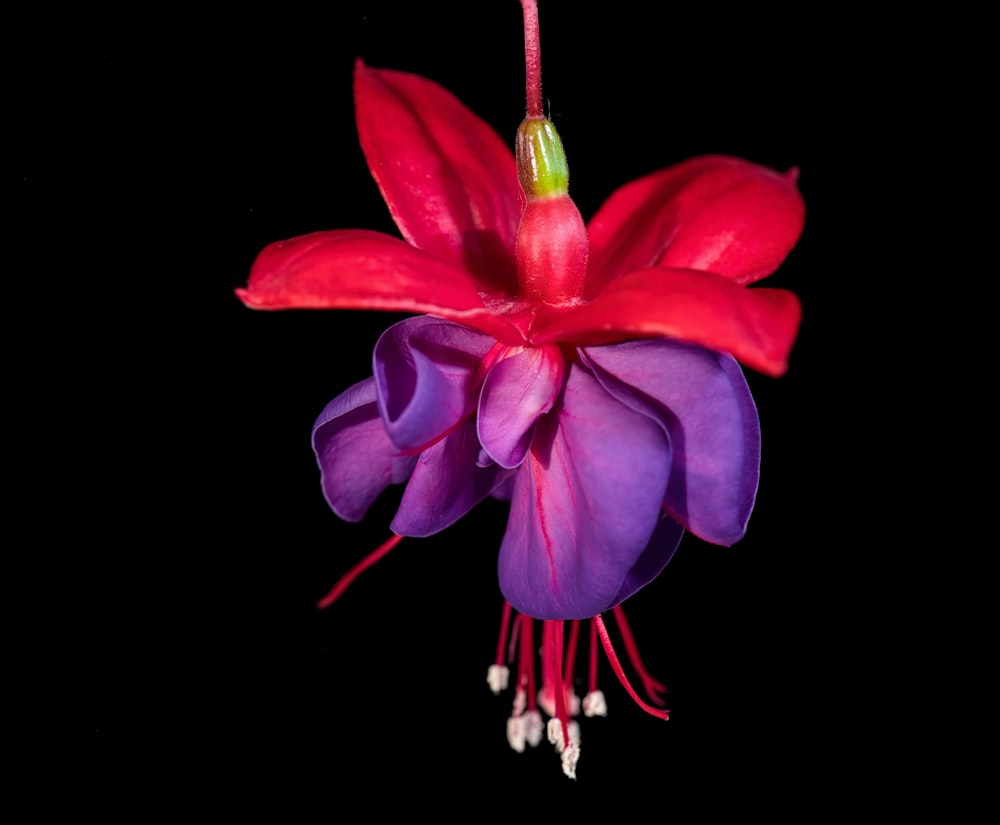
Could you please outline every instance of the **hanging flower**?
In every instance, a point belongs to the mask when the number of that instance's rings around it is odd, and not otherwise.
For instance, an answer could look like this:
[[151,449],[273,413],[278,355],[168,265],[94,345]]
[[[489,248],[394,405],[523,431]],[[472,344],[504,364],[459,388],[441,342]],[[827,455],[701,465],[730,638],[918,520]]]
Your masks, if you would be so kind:
[[[615,657],[600,614],[613,609],[633,663],[654,703],[662,705],[662,686],[646,674],[619,605],[663,570],[686,529],[712,544],[730,545],[743,537],[756,494],[760,443],[756,409],[738,362],[773,376],[783,374],[800,319],[799,301],[788,291],[748,286],[774,271],[800,236],[804,213],[794,170],[784,175],[731,156],[703,156],[648,175],[617,189],[586,226],[568,194],[568,173],[560,138],[542,113],[536,9],[524,0],[529,114],[518,130],[515,156],[493,130],[440,86],[418,76],[355,64],[355,96],[359,136],[367,162],[404,240],[359,228],[319,232],[272,244],[261,252],[239,297],[250,308],[368,308],[417,314],[387,329],[374,348],[373,375],[336,397],[319,416],[312,434],[326,500],[341,518],[357,522],[390,484],[406,484],[388,542],[340,583],[323,604],[331,603],[358,572],[394,547],[402,536],[426,537],[445,529],[490,495],[511,503],[497,570],[506,608],[490,687],[506,687],[508,662],[516,659],[518,672],[510,738],[517,750],[540,739],[530,618],[544,620],[541,703],[567,774],[574,775],[580,745],[569,719],[581,705],[571,688],[579,619],[592,619],[592,649],[599,636],[623,685],[648,711],[667,717],[635,696]],[[584,712],[603,712],[593,666]],[[520,653],[506,646],[512,612]],[[563,620],[573,620],[569,656],[563,645]]]

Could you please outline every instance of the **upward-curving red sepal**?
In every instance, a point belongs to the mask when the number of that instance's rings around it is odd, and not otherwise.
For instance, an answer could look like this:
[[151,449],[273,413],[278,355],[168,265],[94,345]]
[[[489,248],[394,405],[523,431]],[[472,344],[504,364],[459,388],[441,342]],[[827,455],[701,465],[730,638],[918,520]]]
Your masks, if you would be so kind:
[[238,297],[249,307],[258,309],[327,308],[370,309],[435,315],[482,331],[505,343],[523,344],[523,335],[504,317],[486,309],[467,273],[390,236],[367,230],[335,230],[314,233],[270,244],[259,254],[252,267],[247,287],[236,291]]
[[796,336],[801,316],[801,304],[793,293],[781,289],[747,288],[712,273],[681,269],[643,269],[618,278],[593,301],[573,309],[538,317],[529,337],[534,346],[563,340],[583,344],[604,344],[639,338],[664,337],[697,344],[730,354],[745,365],[770,375],[779,376],[787,370],[789,352]]
[[442,86],[414,74],[370,68],[358,59],[355,69],[355,101],[359,138],[371,172],[403,237],[411,244],[452,265],[466,269],[477,279],[480,290],[493,295],[515,295],[518,287],[513,262],[515,240],[522,202],[513,153],[497,133]]
[[740,284],[751,283],[773,273],[800,237],[804,220],[804,204],[796,186],[797,171],[783,174],[735,157],[703,155],[630,182],[614,192],[587,225],[590,238],[590,272],[585,296],[594,297],[615,279],[639,268],[668,267],[709,271]]

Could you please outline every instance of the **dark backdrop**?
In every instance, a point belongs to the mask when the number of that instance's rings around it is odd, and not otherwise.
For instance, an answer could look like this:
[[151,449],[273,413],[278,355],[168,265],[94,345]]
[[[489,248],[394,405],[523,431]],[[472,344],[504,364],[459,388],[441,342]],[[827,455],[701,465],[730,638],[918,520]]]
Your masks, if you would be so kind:
[[695,799],[705,808],[745,802],[782,810],[834,804],[831,787],[868,781],[827,756],[850,722],[845,707],[865,678],[844,663],[840,622],[851,600],[836,593],[836,555],[849,549],[852,535],[827,482],[834,451],[830,339],[845,321],[831,286],[845,229],[842,158],[857,117],[812,23],[762,14],[647,10],[646,4],[620,4],[586,15],[578,4],[541,3],[543,92],[569,154],[572,195],[587,218],[616,186],[642,174],[702,153],[731,153],[781,170],[798,165],[807,209],[806,233],[769,285],[794,289],[804,302],[804,324],[785,378],[749,375],[764,430],[761,488],[747,537],[729,550],[686,537],[667,571],[626,605],[647,664],[670,688],[671,721],[663,724],[636,709],[603,664],[602,679],[612,715],[585,723],[578,782],[565,780],[549,747],[516,756],[504,741],[510,697],[493,698],[485,684],[501,610],[495,567],[505,508],[488,502],[441,536],[405,542],[325,613],[313,604],[340,575],[389,534],[391,494],[359,525],[342,524],[324,505],[308,440],[312,422],[328,400],[369,373],[371,349],[382,329],[401,316],[358,312],[252,312],[234,298],[257,252],[270,241],[337,226],[395,231],[356,142],[351,91],[353,60],[419,73],[442,83],[510,140],[524,112],[520,5],[511,1],[486,5],[356,3],[317,19],[296,9],[247,12],[226,20],[179,16],[133,20],[89,18],[95,36],[76,44],[54,82],[42,78],[43,58],[25,52],[23,214],[36,253],[62,253],[51,300],[68,318],[57,374],[75,383],[70,428],[60,407],[58,432],[72,431],[73,493],[64,509],[94,549],[66,563],[78,598],[69,638],[84,655],[71,702],[100,804],[117,805],[125,778],[151,781],[159,800],[205,799],[216,808],[328,798],[330,816],[349,798],[377,807],[402,795],[416,809],[523,805],[520,793],[555,801],[607,795],[621,813],[637,799],[669,816]]

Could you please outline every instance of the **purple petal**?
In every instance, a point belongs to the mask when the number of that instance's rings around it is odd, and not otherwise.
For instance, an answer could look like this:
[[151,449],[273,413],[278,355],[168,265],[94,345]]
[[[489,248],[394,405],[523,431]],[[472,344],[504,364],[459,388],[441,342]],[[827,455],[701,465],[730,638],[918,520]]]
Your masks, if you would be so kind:
[[329,403],[317,420],[313,428],[312,441],[320,470],[323,493],[330,506],[339,517],[352,522],[360,521],[376,498],[389,484],[403,481],[409,474],[415,459],[399,457],[398,451],[389,440],[377,408],[374,379],[369,378],[356,384]]
[[661,422],[668,432],[673,450],[673,465],[663,508],[693,533],[709,542],[729,546],[743,537],[753,505],[759,476],[760,438],[756,408],[741,369],[732,356],[671,340],[643,340],[583,349],[584,361],[593,367],[602,386],[624,404]]
[[643,557],[658,522],[667,485],[671,454],[668,437],[658,422],[621,404],[581,367],[574,365],[569,368],[564,394],[553,410],[539,420],[532,445],[515,478],[510,517],[498,560],[501,590],[514,609],[540,619],[567,619],[593,617],[615,603],[623,590],[633,586],[629,574],[638,562],[648,572]]
[[421,316],[402,321],[385,331],[374,349],[374,371],[379,405],[389,438],[401,450],[418,452],[439,439],[475,409],[474,378],[482,359],[496,343],[492,337],[453,323],[427,316]]
[[684,534],[684,528],[668,515],[662,514],[650,542],[628,573],[616,597],[609,607],[615,607],[657,577],[673,556]]
[[446,437],[423,452],[416,464],[391,527],[396,534],[417,537],[427,536],[445,529],[467,513],[471,508],[488,496],[514,472],[493,464],[487,467],[476,466],[476,460],[480,449],[474,422],[470,420],[463,423]]
[[553,344],[537,348],[528,348],[498,362],[490,371],[483,385],[479,400],[478,431],[480,442],[489,456],[502,467],[513,468],[522,462],[530,444],[535,424],[539,417],[551,409],[562,387],[565,365],[560,349]]

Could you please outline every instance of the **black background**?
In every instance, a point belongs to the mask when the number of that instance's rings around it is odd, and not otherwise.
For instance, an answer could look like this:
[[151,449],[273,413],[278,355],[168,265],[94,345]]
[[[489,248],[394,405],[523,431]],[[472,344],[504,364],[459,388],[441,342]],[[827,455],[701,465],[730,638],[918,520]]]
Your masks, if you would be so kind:
[[815,24],[800,20],[616,5],[588,15],[577,4],[541,3],[543,92],[570,159],[572,195],[586,218],[618,184],[704,152],[729,153],[781,170],[797,165],[808,214],[802,240],[767,285],[792,289],[802,298],[805,319],[786,377],[749,376],[764,432],[761,488],[747,537],[729,550],[686,537],[667,571],[626,605],[649,669],[669,685],[672,717],[666,724],[640,713],[602,664],[610,717],[585,721],[577,783],[565,779],[549,747],[518,756],[505,743],[509,696],[493,697],[485,686],[502,608],[494,569],[506,512],[488,502],[439,537],[405,541],[326,612],[313,604],[353,563],[385,539],[394,507],[389,493],[360,525],[344,525],[325,507],[309,442],[311,423],[329,399],[370,372],[370,352],[381,330],[401,316],[358,312],[252,312],[234,297],[259,249],[276,239],[339,226],[395,231],[357,145],[351,89],[353,60],[422,74],[443,84],[511,141],[525,109],[520,6],[512,0],[491,5],[357,3],[320,19],[294,10],[243,11],[238,18],[87,19],[89,35],[56,63],[26,49],[19,66],[21,215],[32,263],[53,274],[46,305],[62,319],[60,355],[51,366],[52,386],[72,388],[49,412],[51,442],[63,462],[49,477],[62,519],[93,548],[64,564],[73,610],[63,637],[80,654],[69,702],[94,781],[88,791],[104,807],[122,804],[122,782],[149,782],[163,801],[205,800],[219,810],[328,801],[331,816],[346,799],[363,799],[372,810],[403,795],[412,810],[515,811],[537,795],[544,805],[605,796],[619,808],[655,801],[661,814],[746,804],[790,812],[835,805],[869,778],[831,756],[853,728],[852,707],[865,682],[864,665],[845,653],[844,618],[858,598],[842,590],[836,559],[854,540],[828,472],[838,455],[838,416],[830,397],[841,376],[830,343],[849,324],[840,290],[848,162],[868,103],[846,89]]

